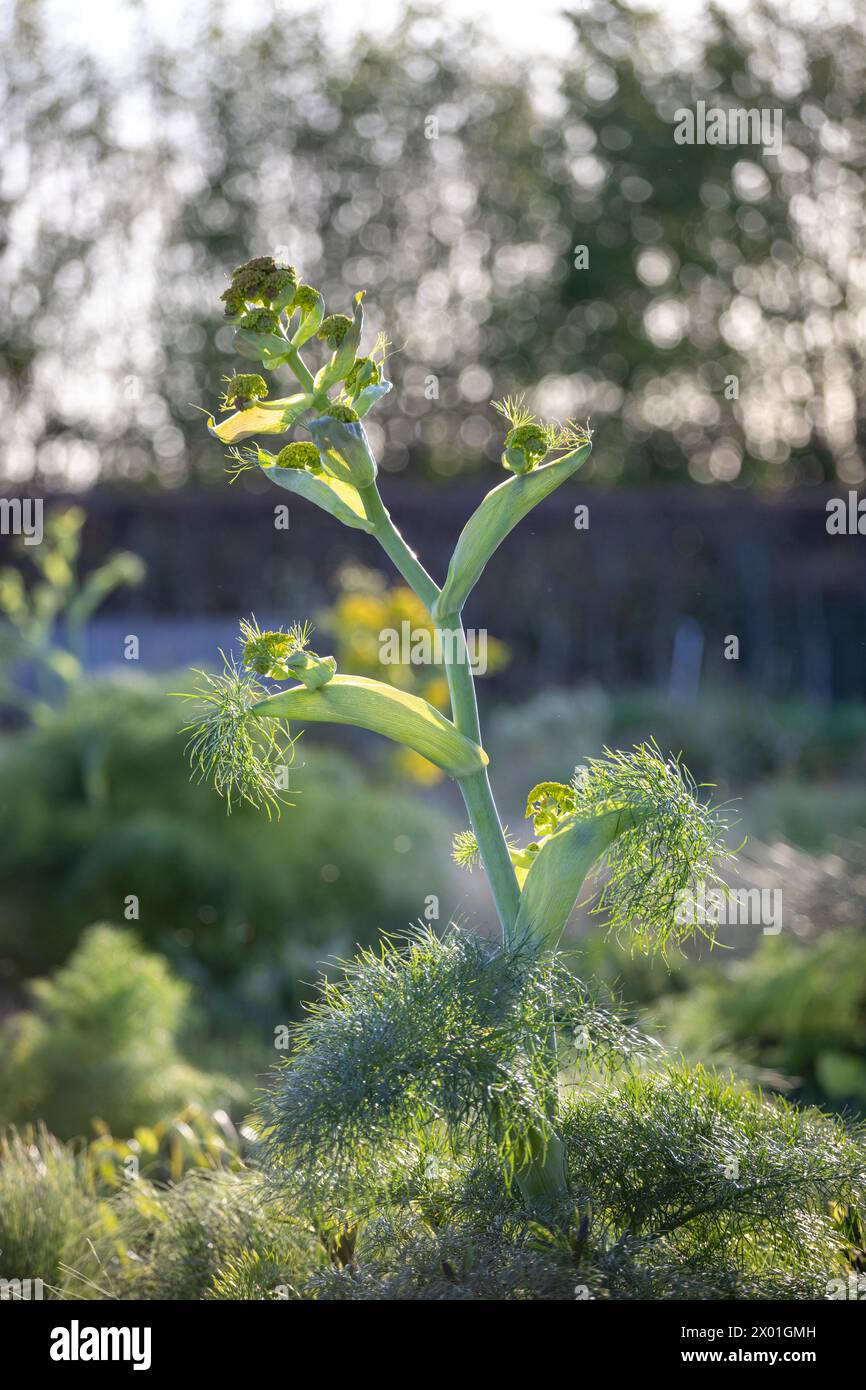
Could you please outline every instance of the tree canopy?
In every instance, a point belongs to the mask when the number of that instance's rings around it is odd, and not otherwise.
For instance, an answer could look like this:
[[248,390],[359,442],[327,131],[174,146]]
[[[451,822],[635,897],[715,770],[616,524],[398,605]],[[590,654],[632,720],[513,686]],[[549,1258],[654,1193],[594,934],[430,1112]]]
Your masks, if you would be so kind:
[[[571,51],[528,58],[500,48],[494,36],[434,9],[410,9],[390,33],[333,45],[327,17],[276,10],[242,28],[226,3],[191,8],[179,43],[139,17],[132,64],[58,29],[42,0],[28,0],[10,18],[2,105],[6,142],[0,270],[5,482],[80,487],[102,478],[176,485],[222,475],[200,412],[231,363],[230,330],[219,323],[219,298],[233,264],[259,252],[290,260],[327,293],[329,311],[345,312],[355,288],[365,287],[369,323],[397,325],[388,369],[397,387],[375,427],[385,466],[443,477],[493,465],[503,434],[489,398],[528,387],[537,411],[592,421],[596,436],[589,479],[785,485],[833,479],[855,487],[866,475],[857,451],[866,413],[861,365],[866,319],[864,196],[866,25],[852,8],[814,12],[759,2],[734,18],[716,5],[687,27],[613,0],[594,0],[574,15]],[[781,112],[782,144],[677,144],[675,113],[698,104]]]

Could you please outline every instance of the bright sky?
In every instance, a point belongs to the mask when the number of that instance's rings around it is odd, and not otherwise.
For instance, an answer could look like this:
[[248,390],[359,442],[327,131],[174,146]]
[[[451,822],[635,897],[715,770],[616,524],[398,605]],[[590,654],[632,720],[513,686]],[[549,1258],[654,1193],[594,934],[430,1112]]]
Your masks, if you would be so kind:
[[[148,28],[167,37],[181,37],[190,14],[199,13],[205,0],[140,0],[132,5],[113,0],[49,0],[46,8],[55,21],[55,32],[67,42],[79,40],[123,64],[134,55],[136,30],[146,14]],[[558,52],[572,35],[571,26],[560,17],[564,7],[579,12],[583,7],[580,0],[569,5],[560,0],[494,0],[438,0],[436,11],[455,18],[472,18],[487,23],[502,43],[523,51]],[[375,4],[364,5],[355,0],[323,0],[315,7],[333,20],[332,31],[337,42],[341,34],[350,37],[359,29],[385,33],[394,25],[405,6],[405,0],[375,0]],[[258,26],[270,11],[287,15],[309,11],[309,0],[259,0],[250,6],[235,5],[228,8],[229,21],[243,26],[250,22]],[[633,0],[633,9],[661,9],[685,21],[707,9],[705,0]],[[728,0],[728,12],[747,6],[750,0]]]
[[[85,0],[46,0],[45,9],[52,19],[52,33],[64,49],[80,43],[108,61],[108,65],[118,79],[135,66],[137,34],[142,26],[170,42],[188,40],[191,20],[205,11],[228,27],[257,28],[273,14],[284,14],[288,20],[313,8],[325,15],[336,47],[349,40],[360,30],[383,34],[393,27],[406,7],[408,0],[375,0],[370,5],[354,0],[254,0],[249,4],[221,3],[217,0]],[[586,0],[480,0],[427,0],[434,12],[454,19],[471,18],[488,27],[504,46],[524,54],[559,54],[573,42],[573,28],[562,16],[563,9],[580,14]],[[672,27],[690,29],[695,18],[707,12],[708,0],[631,0],[631,8],[662,11]],[[859,8],[862,0],[822,0],[821,8],[828,24],[834,16],[847,17]],[[775,6],[784,18],[814,12],[815,0],[776,0]],[[754,0],[725,0],[724,10],[729,18],[754,7]]]

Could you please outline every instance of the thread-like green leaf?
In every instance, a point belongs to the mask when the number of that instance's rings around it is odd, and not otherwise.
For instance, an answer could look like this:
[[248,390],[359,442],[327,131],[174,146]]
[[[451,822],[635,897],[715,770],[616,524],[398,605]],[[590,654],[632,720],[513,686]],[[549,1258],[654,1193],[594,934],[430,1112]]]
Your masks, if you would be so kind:
[[576,472],[589,455],[592,446],[588,443],[550,463],[542,465],[531,472],[510,478],[488,493],[466,524],[458,539],[449,567],[445,583],[434,609],[435,619],[460,612],[469,594],[482,573],[490,557],[513,528],[539,503]]
[[459,778],[481,770],[489,761],[482,748],[459,733],[453,724],[425,700],[375,680],[357,676],[336,676],[325,685],[313,691],[300,687],[277,693],[251,706],[250,713],[259,718],[277,718],[298,722],[320,722],[346,724],[365,728],[413,749],[454,777]]

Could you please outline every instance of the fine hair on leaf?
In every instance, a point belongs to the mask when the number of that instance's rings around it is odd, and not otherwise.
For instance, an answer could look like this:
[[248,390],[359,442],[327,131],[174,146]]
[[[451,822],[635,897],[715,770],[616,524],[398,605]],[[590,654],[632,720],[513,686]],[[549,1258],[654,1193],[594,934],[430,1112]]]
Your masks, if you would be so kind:
[[183,696],[202,705],[202,718],[186,726],[182,732],[189,735],[186,750],[194,774],[202,781],[210,781],[217,792],[225,798],[229,813],[235,803],[246,802],[278,816],[282,804],[288,804],[277,782],[277,771],[293,761],[294,740],[285,721],[277,719],[258,719],[250,715],[251,707],[271,692],[221,651],[224,664],[222,672],[194,671],[200,680],[196,689]]
[[583,820],[620,810],[624,814],[621,827],[596,869],[599,885],[592,911],[606,916],[610,930],[620,936],[628,936],[642,949],[664,953],[666,947],[697,933],[712,941],[713,933],[687,907],[701,886],[713,885],[727,891],[716,865],[732,856],[726,842],[727,823],[718,808],[702,800],[699,787],[678,756],[664,757],[653,741],[627,751],[604,750],[602,758],[589,758],[573,779],[574,817]]

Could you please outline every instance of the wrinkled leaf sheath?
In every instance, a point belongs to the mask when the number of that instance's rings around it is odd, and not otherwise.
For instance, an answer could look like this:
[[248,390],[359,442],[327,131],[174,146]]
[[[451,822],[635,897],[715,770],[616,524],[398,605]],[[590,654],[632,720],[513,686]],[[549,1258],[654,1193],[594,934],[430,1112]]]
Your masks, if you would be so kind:
[[359,488],[368,486],[374,482],[378,469],[364,427],[360,422],[343,422],[328,415],[309,421],[309,432],[319,451],[324,469],[335,478]]
[[622,829],[634,824],[628,812],[614,810],[589,819],[571,818],[542,843],[523,884],[515,935],[516,940],[530,939],[549,951],[555,949],[567,922],[580,896],[585,879]]
[[284,468],[276,465],[272,456],[259,449],[259,462],[265,475],[276,484],[318,506],[346,525],[370,533],[374,530],[373,524],[367,517],[363,503],[356,488],[349,484],[324,473],[315,475],[303,469]]

